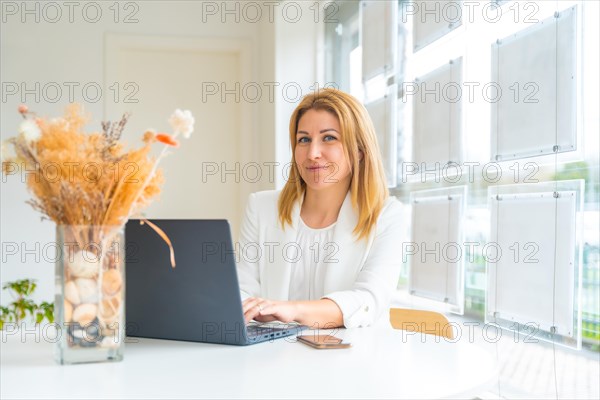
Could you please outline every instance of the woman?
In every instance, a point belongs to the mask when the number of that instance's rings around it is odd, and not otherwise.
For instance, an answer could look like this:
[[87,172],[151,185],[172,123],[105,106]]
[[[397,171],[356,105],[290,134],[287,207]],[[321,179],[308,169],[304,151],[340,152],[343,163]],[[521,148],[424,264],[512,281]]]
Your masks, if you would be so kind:
[[369,326],[387,313],[391,296],[397,284],[401,262],[399,249],[400,231],[400,202],[389,197],[374,128],[366,110],[354,97],[336,89],[324,89],[304,97],[291,116],[290,135],[292,150],[292,163],[289,180],[281,191],[264,191],[250,195],[239,241],[244,253],[238,268],[245,320],[295,322],[317,328]]

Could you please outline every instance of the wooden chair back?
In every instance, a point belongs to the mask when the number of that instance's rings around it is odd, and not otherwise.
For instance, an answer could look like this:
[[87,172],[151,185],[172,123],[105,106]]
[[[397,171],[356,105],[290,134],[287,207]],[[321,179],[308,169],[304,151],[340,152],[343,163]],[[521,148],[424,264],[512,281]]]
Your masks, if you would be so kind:
[[439,313],[430,311],[396,308],[390,308],[390,323],[394,329],[400,329],[415,332],[419,332],[444,337],[453,340],[454,336],[453,330],[446,317]]

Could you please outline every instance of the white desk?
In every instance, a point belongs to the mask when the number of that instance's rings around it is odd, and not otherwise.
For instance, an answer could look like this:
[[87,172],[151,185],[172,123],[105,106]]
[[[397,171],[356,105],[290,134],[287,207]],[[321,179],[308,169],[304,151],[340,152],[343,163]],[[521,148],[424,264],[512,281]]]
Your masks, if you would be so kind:
[[421,334],[407,337],[406,333],[384,326],[372,328],[360,328],[338,331],[337,336],[349,339],[353,345],[351,349],[318,350],[296,342],[294,337],[244,347],[147,339],[128,338],[138,343],[127,343],[123,362],[61,366],[54,363],[53,356],[53,344],[34,342],[32,335],[22,344],[18,335],[3,338],[1,345],[1,398],[196,398],[414,398],[473,397],[484,390],[496,378],[495,358],[475,344],[451,342],[428,335],[423,344]]

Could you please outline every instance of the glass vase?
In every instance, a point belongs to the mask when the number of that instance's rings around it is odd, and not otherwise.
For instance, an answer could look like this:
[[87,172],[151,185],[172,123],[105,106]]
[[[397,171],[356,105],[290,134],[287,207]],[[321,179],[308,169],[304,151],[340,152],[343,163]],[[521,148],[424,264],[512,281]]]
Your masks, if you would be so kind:
[[65,364],[111,361],[119,361],[123,359],[125,331],[125,270],[125,239],[123,226],[86,225],[58,225],[56,234],[58,255],[56,263],[55,275],[56,291],[55,303],[56,317],[55,322],[59,328],[60,335],[56,343],[55,358],[58,363]]

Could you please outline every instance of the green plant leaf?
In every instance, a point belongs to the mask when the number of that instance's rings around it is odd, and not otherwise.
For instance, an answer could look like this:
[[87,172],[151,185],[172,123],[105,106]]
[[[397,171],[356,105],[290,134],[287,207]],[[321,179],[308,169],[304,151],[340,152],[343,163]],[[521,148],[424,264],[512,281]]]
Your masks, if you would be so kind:
[[46,310],[45,315],[49,322],[52,323],[54,322],[54,315],[52,311],[50,310]]
[[54,322],[54,303],[42,302],[39,307],[42,309],[45,316],[48,320],[50,323]]
[[17,323],[21,320],[27,317],[28,312],[38,325],[45,317],[50,323],[54,322],[54,303],[43,302],[38,306],[33,300],[27,297],[32,295],[37,287],[36,280],[27,279],[19,280],[5,283],[2,287],[3,290],[8,290],[16,300],[11,303],[6,307],[0,305],[0,322],[2,329],[7,322],[13,322]]

